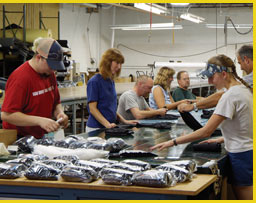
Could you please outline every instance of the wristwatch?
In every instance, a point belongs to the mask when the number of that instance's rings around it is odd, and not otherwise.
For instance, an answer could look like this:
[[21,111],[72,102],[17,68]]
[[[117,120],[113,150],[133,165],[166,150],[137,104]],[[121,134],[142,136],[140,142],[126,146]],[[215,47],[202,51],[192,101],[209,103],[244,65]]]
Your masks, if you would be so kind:
[[174,139],[172,140],[175,146],[177,146],[178,145],[176,141],[176,139]]
[[197,113],[198,109],[196,103],[193,103],[194,111],[196,111]]

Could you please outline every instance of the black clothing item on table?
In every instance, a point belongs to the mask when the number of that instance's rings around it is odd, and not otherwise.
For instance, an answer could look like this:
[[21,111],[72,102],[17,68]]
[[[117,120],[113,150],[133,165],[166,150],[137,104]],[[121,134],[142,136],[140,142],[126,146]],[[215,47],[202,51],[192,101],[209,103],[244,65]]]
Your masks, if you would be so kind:
[[134,132],[131,130],[123,128],[119,128],[120,127],[116,128],[109,128],[105,130],[106,137],[107,136],[117,136],[128,135],[132,135]]
[[204,110],[206,109],[202,110],[203,114],[202,113],[201,118],[209,119],[212,115],[214,111],[215,110]]
[[173,124],[169,122],[159,122],[161,123],[157,122],[159,123],[137,123],[137,127],[148,127],[160,129],[171,129]]
[[175,120],[179,118],[180,116],[168,114],[166,114],[163,116],[158,115],[153,117],[147,118],[144,119],[148,120]]
[[199,144],[194,144],[193,146],[193,150],[195,151],[199,151],[214,152],[221,152],[221,144],[219,143],[203,143]]

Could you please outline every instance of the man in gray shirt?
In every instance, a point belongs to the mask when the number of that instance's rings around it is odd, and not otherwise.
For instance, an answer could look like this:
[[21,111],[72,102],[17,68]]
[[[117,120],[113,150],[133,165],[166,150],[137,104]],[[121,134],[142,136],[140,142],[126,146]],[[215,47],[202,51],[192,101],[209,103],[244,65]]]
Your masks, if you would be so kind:
[[119,101],[117,112],[127,120],[132,120],[136,119],[137,120],[141,119],[148,118],[158,115],[164,116],[167,110],[166,108],[163,108],[155,110],[150,108],[149,107],[144,97],[148,96],[149,92],[150,93],[153,86],[153,80],[149,77],[145,75],[143,75],[138,78],[133,90],[129,90],[123,93],[120,98]]

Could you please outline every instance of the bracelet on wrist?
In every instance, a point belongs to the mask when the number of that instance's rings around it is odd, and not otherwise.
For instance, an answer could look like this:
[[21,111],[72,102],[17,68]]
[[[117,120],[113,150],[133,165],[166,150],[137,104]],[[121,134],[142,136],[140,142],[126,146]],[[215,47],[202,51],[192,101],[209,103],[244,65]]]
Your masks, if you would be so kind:
[[193,103],[194,111],[196,111],[197,113],[198,109],[196,103]]

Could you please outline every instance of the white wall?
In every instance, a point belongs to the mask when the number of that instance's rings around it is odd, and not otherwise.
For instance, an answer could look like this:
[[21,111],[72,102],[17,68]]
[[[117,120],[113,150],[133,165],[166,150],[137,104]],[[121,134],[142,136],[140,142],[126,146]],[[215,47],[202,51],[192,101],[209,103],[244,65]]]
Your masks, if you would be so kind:
[[[223,53],[235,60],[235,51],[244,43],[253,42],[253,34],[243,35],[239,35],[232,29],[228,29],[227,41],[229,45],[220,49],[215,50],[216,48],[225,45],[225,37],[223,29],[212,29],[206,28],[205,23],[216,24],[216,11],[217,13],[217,23],[224,24],[225,16],[229,16],[235,24],[252,24],[253,20],[253,15],[252,8],[220,8],[216,9],[208,8],[191,8],[188,12],[204,17],[207,21],[202,24],[197,24],[187,21],[175,22],[173,23],[183,25],[183,30],[175,30],[173,35],[173,31],[152,31],[149,39],[150,31],[123,31],[119,30],[115,31],[115,47],[119,48],[125,57],[125,63],[122,69],[122,76],[127,76],[131,73],[135,75],[136,70],[151,72],[147,65],[152,64],[156,61],[168,61],[170,60],[188,62],[205,62],[214,55]],[[100,9],[99,13],[92,13],[88,27],[88,22],[89,14],[86,13],[85,9],[73,4],[63,4],[60,11],[61,15],[61,39],[67,39],[72,50],[72,57],[81,64],[80,71],[86,71],[88,67],[95,68],[96,65],[92,66],[90,63],[90,56],[88,48],[88,37],[86,28],[89,27],[91,57],[95,58],[98,64],[102,53],[111,46],[111,40],[112,32],[109,27],[112,23],[113,7],[106,9]],[[116,8],[116,24],[126,24],[149,23],[149,14],[143,13],[121,8]],[[153,22],[158,23],[171,22],[171,19],[166,18],[153,15]],[[126,46],[136,50],[158,56],[152,56],[134,51],[126,48]],[[239,31],[244,32],[249,29],[240,29]],[[197,54],[197,55],[189,57],[187,56]],[[241,70],[238,75],[242,75]],[[203,54],[197,53],[208,52]],[[174,36],[174,43],[172,41]]]

